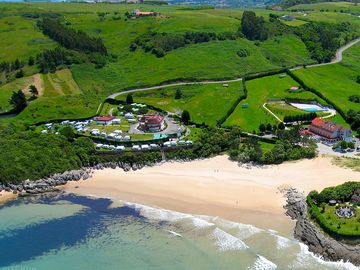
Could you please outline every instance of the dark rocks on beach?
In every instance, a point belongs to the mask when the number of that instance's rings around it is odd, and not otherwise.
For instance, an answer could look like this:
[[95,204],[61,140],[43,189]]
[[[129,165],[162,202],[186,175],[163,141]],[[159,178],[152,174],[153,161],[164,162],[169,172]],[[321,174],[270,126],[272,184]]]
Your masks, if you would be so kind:
[[333,261],[348,261],[356,265],[360,265],[360,245],[351,245],[343,243],[332,238],[330,236],[324,235],[319,228],[308,219],[307,214],[307,205],[305,196],[294,189],[289,189],[286,194],[287,200],[287,205],[285,206],[286,214],[295,220],[297,220],[294,232],[295,237],[302,241],[308,246],[310,251],[320,255],[325,259]]

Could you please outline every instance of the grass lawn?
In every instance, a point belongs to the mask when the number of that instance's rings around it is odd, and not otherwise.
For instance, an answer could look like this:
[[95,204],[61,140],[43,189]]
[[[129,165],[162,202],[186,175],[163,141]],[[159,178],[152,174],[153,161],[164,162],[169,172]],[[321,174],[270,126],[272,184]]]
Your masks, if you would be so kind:
[[302,4],[290,7],[289,9],[291,10],[300,9],[298,10],[313,11],[321,11],[319,10],[328,11],[339,12],[343,11],[344,13],[353,12],[359,12],[360,14],[360,7],[359,5],[355,5],[355,3],[340,1],[341,2],[327,2],[308,4]]
[[[224,124],[224,126],[239,125],[244,130],[250,132],[254,130],[257,131],[260,124],[278,124],[278,121],[267,111],[263,108],[263,104],[267,102],[268,99],[275,98],[294,98],[319,100],[319,98],[310,92],[304,91],[296,93],[289,93],[288,90],[291,86],[298,86],[298,84],[288,76],[281,79],[279,75],[270,76],[246,82],[248,93],[248,97],[239,104],[232,115],[227,120]],[[284,108],[284,112],[280,113],[280,108],[277,108],[280,115],[279,118],[291,109]],[[242,104],[248,104],[249,108],[243,108]],[[291,114],[295,111],[291,110]]]
[[274,144],[264,142],[260,141],[259,142],[259,143],[263,152],[263,154],[269,152],[273,149],[274,145]]
[[324,94],[328,98],[331,100],[346,112],[350,109],[360,111],[360,104],[349,101],[349,96],[357,94],[358,96],[360,92],[360,84],[356,83],[356,77],[360,75],[360,44],[358,44],[345,51],[343,57],[343,61],[337,64],[304,69],[295,70],[295,74],[305,82],[308,86],[316,89]]
[[[205,85],[201,84],[175,87],[171,87],[163,89],[133,93],[134,102],[148,104],[165,110],[171,112],[179,114],[184,110],[188,110],[192,121],[199,123],[205,122],[206,124],[214,126],[221,117],[225,115],[237,98],[237,97],[243,93],[242,88],[242,82],[229,83],[227,88],[220,84],[209,84]],[[181,90],[183,96],[179,99],[175,99],[175,94],[177,89]],[[122,95],[117,98],[125,101],[127,95]]]
[[[335,206],[331,206],[327,204],[326,204],[324,213],[322,213],[323,216],[328,225],[331,229],[339,234],[344,235],[356,235],[360,236],[360,222],[356,220],[359,218],[356,216],[353,217],[348,219],[346,218],[339,218],[335,213],[336,209]],[[355,210],[359,213],[360,209],[355,206]]]

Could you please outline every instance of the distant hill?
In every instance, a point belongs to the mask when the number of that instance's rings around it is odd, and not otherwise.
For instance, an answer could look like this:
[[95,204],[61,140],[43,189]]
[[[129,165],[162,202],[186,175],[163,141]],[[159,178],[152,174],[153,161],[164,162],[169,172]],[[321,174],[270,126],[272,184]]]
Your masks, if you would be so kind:
[[[333,2],[338,2],[340,1],[322,0],[284,0],[280,2],[280,5],[285,8],[291,7],[296,5],[305,4],[314,4],[318,3]],[[358,3],[360,2],[359,0],[356,0],[352,1],[343,1],[345,2]]]

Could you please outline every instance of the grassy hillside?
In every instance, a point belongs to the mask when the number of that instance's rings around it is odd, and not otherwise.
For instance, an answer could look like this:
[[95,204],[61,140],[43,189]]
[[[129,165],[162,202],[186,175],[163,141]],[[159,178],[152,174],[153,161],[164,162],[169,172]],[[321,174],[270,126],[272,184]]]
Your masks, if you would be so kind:
[[20,16],[6,16],[1,18],[0,19],[0,61],[14,61],[17,57],[21,60],[27,61],[30,56],[34,56],[44,50],[55,46],[55,44],[52,40],[45,36],[37,29],[35,21],[31,19],[27,19]]
[[360,84],[356,82],[357,75],[360,75],[360,44],[358,44],[345,51],[343,57],[343,61],[337,64],[317,67],[308,69],[302,69],[295,71],[295,74],[305,82],[309,86],[318,90],[346,112],[350,109],[360,110],[360,104],[349,101],[349,96],[354,95],[359,95],[360,91]]
[[[173,87],[166,88],[158,90],[138,92],[133,94],[134,102],[148,104],[165,110],[171,112],[179,114],[184,110],[188,110],[192,121],[200,124],[204,122],[209,125],[215,126],[218,120],[226,114],[238,96],[243,95],[242,82],[229,83],[227,88],[220,84],[197,85]],[[175,99],[175,93],[178,88],[181,92],[183,96],[179,99]],[[125,101],[127,95],[123,95],[118,97],[119,100]]]

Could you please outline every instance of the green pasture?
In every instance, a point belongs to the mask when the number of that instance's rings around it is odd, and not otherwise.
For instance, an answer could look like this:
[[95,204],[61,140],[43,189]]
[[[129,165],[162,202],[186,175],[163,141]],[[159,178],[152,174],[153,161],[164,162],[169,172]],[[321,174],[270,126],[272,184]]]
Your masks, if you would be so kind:
[[360,74],[360,44],[358,44],[345,51],[343,57],[343,61],[337,64],[297,70],[295,72],[296,75],[305,82],[305,84],[320,91],[323,95],[333,101],[338,106],[346,112],[350,109],[360,110],[360,104],[349,101],[349,96],[360,93],[360,84],[356,83],[356,79]]
[[[243,100],[237,107],[224,124],[226,126],[239,125],[244,130],[250,132],[258,130],[260,124],[277,124],[279,123],[268,111],[263,108],[264,103],[268,102],[268,99],[277,98],[282,99],[287,98],[311,99],[315,100],[319,98],[310,92],[304,91],[296,93],[289,93],[288,90],[291,86],[298,86],[298,84],[288,76],[280,79],[280,75],[274,75],[252,80],[246,82],[246,85],[248,93],[247,99]],[[280,114],[279,118],[283,117],[288,110],[285,109],[282,113],[278,108]],[[243,108],[244,103],[248,105],[248,108]]]
[[296,10],[313,11],[323,11],[342,12],[346,13],[349,12],[360,12],[360,5],[356,5],[355,3],[350,2],[346,2],[342,1],[344,2],[327,2],[308,4],[302,4],[293,6],[288,9],[292,10]]
[[[55,42],[45,36],[37,29],[35,20],[27,19],[20,16],[8,16],[4,17],[0,17],[0,61],[13,61],[17,58],[23,61],[27,61],[30,55],[34,57],[45,49],[51,48],[55,46]],[[1,14],[1,8],[0,11]]]
[[[172,87],[161,89],[134,93],[133,96],[134,102],[148,104],[179,115],[184,110],[188,110],[191,116],[191,120],[199,124],[204,123],[214,126],[220,118],[224,116],[238,97],[243,93],[241,82],[228,83],[229,87],[225,87],[221,84],[201,84],[184,86]],[[182,93],[182,97],[179,99],[175,99],[175,93],[178,88]],[[120,95],[117,99],[125,101],[127,95]]]

